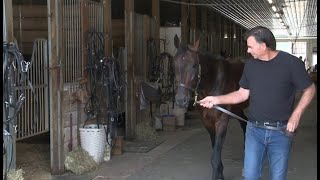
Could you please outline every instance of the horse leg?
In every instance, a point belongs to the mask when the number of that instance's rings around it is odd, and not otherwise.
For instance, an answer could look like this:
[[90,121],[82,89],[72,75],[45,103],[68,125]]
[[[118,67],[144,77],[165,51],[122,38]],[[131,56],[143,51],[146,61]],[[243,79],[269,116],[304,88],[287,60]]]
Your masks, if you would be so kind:
[[[212,168],[213,166],[213,174],[218,174],[218,178],[221,179],[223,179],[223,168],[224,168],[221,159],[218,167],[218,168],[214,168],[217,166],[212,163],[213,161],[211,160]],[[210,136],[212,149],[214,150],[216,137],[215,132],[213,132],[209,130],[208,129]],[[212,160],[214,157],[213,158],[214,153],[213,151],[212,156],[211,158]],[[216,178],[212,177],[214,180],[217,179],[216,177],[214,177]],[[217,169],[217,172],[214,172],[216,169]]]
[[223,166],[221,158],[222,147],[224,142],[227,129],[228,119],[226,118],[221,118],[219,122],[216,122],[219,124],[216,124],[216,134],[214,138],[211,139],[214,139],[213,152],[212,151],[211,164],[213,169],[212,176],[212,180],[220,179],[224,179],[223,172]]

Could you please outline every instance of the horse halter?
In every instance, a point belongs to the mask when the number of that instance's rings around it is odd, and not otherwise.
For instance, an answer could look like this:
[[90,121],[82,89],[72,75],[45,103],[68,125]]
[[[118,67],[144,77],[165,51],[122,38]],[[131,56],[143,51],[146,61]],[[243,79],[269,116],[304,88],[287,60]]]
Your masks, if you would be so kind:
[[[197,74],[198,80],[195,88],[190,87],[182,83],[180,83],[176,86],[179,86],[189,90],[195,93],[195,96],[193,106],[195,106],[197,101],[198,93],[197,94],[198,87],[200,83],[201,77],[201,66],[199,62],[198,67],[198,76]],[[189,48],[188,50],[190,50]]]

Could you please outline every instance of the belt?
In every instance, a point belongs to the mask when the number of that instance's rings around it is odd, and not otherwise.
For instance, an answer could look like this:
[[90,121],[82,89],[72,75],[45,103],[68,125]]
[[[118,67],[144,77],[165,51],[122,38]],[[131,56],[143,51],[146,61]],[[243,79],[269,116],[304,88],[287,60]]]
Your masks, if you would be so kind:
[[284,128],[285,125],[286,127],[287,121],[270,122],[266,122],[252,121],[248,121],[250,122],[254,125],[261,128],[273,130],[280,130]]
[[286,136],[291,137],[295,136],[295,135],[297,131],[293,132],[291,132],[287,131],[285,125],[286,127],[287,121],[272,123],[268,122],[262,122],[254,121],[256,122],[248,121],[251,123],[255,126],[259,128],[262,128],[272,130],[277,130],[285,134]]

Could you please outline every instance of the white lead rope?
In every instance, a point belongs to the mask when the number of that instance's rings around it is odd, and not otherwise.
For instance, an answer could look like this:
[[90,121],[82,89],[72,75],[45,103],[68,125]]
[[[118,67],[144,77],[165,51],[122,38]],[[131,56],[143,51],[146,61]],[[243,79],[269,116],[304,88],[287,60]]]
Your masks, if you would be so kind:
[[[223,108],[217,105],[213,105],[212,107],[216,109],[233,117],[237,119],[241,120],[245,122],[249,122],[250,121],[246,120],[243,118]],[[290,132],[284,128],[278,129],[280,128],[275,128],[269,127],[269,129],[278,130],[286,135],[290,137],[294,136],[297,133],[295,132]],[[196,101],[193,103],[200,104],[200,101]]]
[[[241,120],[245,122],[248,122],[248,120],[246,120],[243,118],[225,109],[217,105],[213,105],[212,107],[218,110],[231,116],[237,119]],[[195,103],[200,104],[200,101],[195,101]]]

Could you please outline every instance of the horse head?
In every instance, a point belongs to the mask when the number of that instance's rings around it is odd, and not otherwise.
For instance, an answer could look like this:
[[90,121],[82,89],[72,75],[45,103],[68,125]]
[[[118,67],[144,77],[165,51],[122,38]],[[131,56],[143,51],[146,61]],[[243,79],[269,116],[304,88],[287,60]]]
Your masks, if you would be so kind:
[[196,93],[200,80],[200,74],[201,74],[198,54],[199,40],[194,43],[194,45],[181,46],[180,40],[176,34],[174,40],[174,44],[178,51],[177,52],[174,57],[174,67],[176,79],[176,86],[175,103],[180,107],[184,108],[188,107],[189,102],[193,93]]

